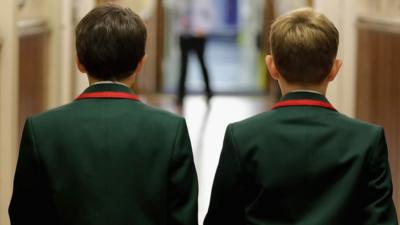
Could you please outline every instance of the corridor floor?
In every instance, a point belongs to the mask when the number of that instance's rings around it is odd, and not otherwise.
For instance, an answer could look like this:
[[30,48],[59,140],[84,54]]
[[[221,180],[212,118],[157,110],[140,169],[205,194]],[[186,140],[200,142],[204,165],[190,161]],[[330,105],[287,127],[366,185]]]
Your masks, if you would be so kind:
[[[261,96],[216,96],[211,99],[210,105],[207,105],[203,96],[190,96],[185,99],[183,111],[183,115],[186,119],[191,139],[194,156],[199,180],[199,221],[201,225],[207,211],[209,202],[214,175],[218,162],[226,127],[229,123],[236,122],[270,109],[272,101],[269,97]],[[144,99],[148,104],[163,108],[174,113],[178,113],[174,105],[174,97],[166,95],[158,95],[156,96],[149,96]]]

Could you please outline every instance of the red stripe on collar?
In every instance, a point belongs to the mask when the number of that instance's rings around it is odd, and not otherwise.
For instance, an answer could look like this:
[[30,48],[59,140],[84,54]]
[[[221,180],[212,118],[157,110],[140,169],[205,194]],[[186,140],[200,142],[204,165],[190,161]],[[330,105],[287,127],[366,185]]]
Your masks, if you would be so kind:
[[116,99],[128,99],[132,100],[139,101],[139,97],[133,94],[125,92],[93,92],[91,93],[84,93],[77,97],[76,100],[87,99],[105,98]]
[[299,100],[286,100],[276,103],[272,108],[272,109],[283,108],[281,107],[300,106],[312,106],[326,108],[332,110],[337,111],[331,104],[323,101],[317,100],[301,99],[297,99]]

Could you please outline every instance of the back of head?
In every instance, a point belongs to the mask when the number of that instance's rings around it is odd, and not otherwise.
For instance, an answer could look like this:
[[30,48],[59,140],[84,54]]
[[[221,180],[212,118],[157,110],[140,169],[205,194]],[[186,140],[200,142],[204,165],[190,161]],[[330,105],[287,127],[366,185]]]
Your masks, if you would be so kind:
[[339,37],[338,31],[334,25],[327,17],[320,13],[316,12],[310,8],[303,8],[291,12],[278,18],[273,24],[271,28],[270,40],[271,52],[273,56],[275,64],[279,72],[287,82],[292,83],[305,85],[310,84],[318,84],[324,81],[332,67],[338,51]]
[[135,70],[138,64],[145,54],[145,47],[147,35],[146,27],[140,17],[131,10],[114,4],[105,4],[97,7],[91,11],[81,20],[76,28],[76,48],[79,61],[85,68],[88,74],[98,80],[112,80],[117,81],[122,80],[130,76]]

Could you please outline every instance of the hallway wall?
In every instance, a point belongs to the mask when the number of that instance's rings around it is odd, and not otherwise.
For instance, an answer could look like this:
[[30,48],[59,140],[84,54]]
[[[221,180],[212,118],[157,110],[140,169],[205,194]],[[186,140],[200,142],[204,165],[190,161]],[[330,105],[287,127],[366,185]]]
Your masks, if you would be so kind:
[[389,157],[394,188],[394,198],[397,205],[398,216],[400,217],[400,142],[399,138],[400,134],[400,81],[399,77],[400,69],[399,63],[400,55],[400,2],[395,0],[384,0],[380,1],[360,0],[362,5],[360,17],[357,24],[359,44],[357,66],[358,64],[357,77],[357,99],[356,116],[367,121],[381,125],[385,128],[385,134],[389,151]]
[[[385,134],[389,151],[389,157],[394,188],[394,198],[398,206],[400,203],[400,194],[399,190],[400,186],[400,139],[400,106],[399,102],[400,96],[400,87],[399,89],[400,80],[399,76],[400,70],[400,65],[398,64],[400,48],[400,24],[384,24],[377,21],[364,20],[359,22],[359,38],[358,65],[357,98],[357,118],[378,124],[385,128]],[[363,46],[372,46],[367,49]]]
[[13,171],[15,167],[17,143],[17,136],[18,96],[18,50],[17,28],[15,22],[17,18],[15,0],[3,0],[0,9],[0,161],[0,224],[4,225],[8,225],[9,221],[7,211],[10,195],[12,189]]
[[43,17],[48,18],[49,16],[50,3],[49,5],[47,0],[29,0],[31,1],[26,1],[25,5],[20,9],[17,11],[18,17],[20,20],[33,19],[31,18]]

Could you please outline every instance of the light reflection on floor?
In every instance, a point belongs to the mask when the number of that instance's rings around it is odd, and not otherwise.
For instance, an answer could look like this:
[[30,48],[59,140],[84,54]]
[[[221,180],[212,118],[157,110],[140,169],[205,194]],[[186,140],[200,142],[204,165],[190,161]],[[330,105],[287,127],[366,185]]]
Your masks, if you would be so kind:
[[[190,96],[185,99],[183,111],[183,115],[186,119],[192,143],[193,150],[199,181],[199,224],[201,224],[207,211],[210,197],[213,179],[218,162],[223,140],[226,127],[230,123],[242,120],[246,118],[267,110],[271,107],[272,103],[270,98],[263,96],[219,96],[212,98],[209,106],[207,105],[203,96]],[[144,99],[148,104],[160,107],[177,114],[177,110],[174,105],[174,97],[165,95],[157,95],[155,96],[149,96]]]

